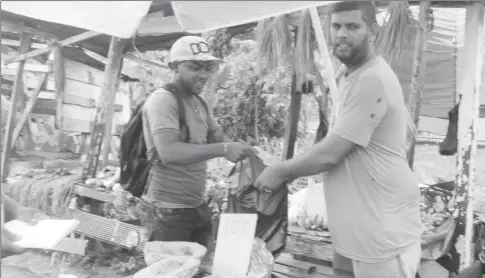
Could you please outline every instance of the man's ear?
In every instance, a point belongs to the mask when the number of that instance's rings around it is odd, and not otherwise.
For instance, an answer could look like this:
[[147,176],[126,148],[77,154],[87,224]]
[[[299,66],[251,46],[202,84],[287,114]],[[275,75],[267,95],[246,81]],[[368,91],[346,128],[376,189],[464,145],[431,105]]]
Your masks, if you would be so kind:
[[179,63],[175,63],[177,62],[173,63],[169,63],[168,65],[171,70],[176,73],[178,73],[178,67]]

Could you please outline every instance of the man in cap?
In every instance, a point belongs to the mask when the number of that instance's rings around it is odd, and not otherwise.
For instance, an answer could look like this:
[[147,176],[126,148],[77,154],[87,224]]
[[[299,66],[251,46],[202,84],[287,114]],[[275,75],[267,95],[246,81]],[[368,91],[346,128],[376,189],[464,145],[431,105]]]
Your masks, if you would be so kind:
[[356,278],[414,278],[420,262],[421,248],[420,192],[416,178],[409,166],[406,156],[406,131],[412,128],[412,120],[405,104],[401,85],[396,75],[383,58],[376,54],[374,44],[377,29],[375,8],[370,1],[342,1],[334,5],[331,14],[331,28],[330,35],[333,45],[334,53],[347,68],[339,83],[336,120],[332,129],[324,139],[298,157],[266,168],[254,185],[262,189],[270,190],[296,177],[313,175],[324,172],[323,177],[328,216],[328,224],[336,254],[334,266],[346,261]]
[[[206,83],[217,71],[221,62],[218,58],[214,57],[211,49],[207,42],[198,36],[184,36],[174,43],[169,54],[169,65],[174,74],[173,84],[176,92],[169,92],[164,89],[159,89],[149,96],[143,107],[143,129],[149,159],[152,155],[158,155],[151,169],[147,183],[146,194],[142,197],[145,201],[150,202],[155,207],[154,214],[156,218],[149,226],[149,241],[184,241],[197,242],[207,246],[208,240],[212,230],[211,221],[211,212],[208,206],[204,201],[204,196],[206,181],[207,160],[219,157],[224,157],[233,162],[244,158],[252,152],[252,147],[244,143],[233,142],[226,137],[199,95],[202,91]],[[180,122],[177,101],[175,94],[182,98],[185,109],[185,118],[190,137],[190,142],[185,142],[187,134],[185,130],[180,131]]]

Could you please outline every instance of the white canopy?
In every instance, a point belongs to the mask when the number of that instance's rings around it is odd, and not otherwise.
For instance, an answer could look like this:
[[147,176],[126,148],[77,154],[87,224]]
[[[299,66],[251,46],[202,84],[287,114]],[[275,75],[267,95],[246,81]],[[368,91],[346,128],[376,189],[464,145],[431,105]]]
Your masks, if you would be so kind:
[[318,6],[328,5],[339,1],[172,1],[172,6],[175,14],[180,24],[186,32],[200,33],[258,21],[266,18],[285,14]]
[[145,16],[148,12],[152,2],[150,1],[2,1],[1,9],[10,12],[20,15],[41,20],[77,27],[123,38],[129,38],[133,37]]

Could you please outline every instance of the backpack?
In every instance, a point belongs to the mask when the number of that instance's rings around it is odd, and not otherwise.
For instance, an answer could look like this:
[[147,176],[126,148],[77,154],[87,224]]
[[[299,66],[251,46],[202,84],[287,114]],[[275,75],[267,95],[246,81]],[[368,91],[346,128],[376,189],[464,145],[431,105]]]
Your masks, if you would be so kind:
[[[149,161],[147,157],[147,149],[144,138],[142,115],[142,109],[146,98],[135,110],[121,136],[119,152],[120,166],[121,170],[119,183],[123,186],[124,189],[136,197],[140,197],[144,194],[148,176],[151,167],[154,161],[159,156],[154,154]],[[173,94],[177,102],[179,114],[180,132],[185,131],[186,135],[184,142],[190,142],[190,132],[186,122],[185,106],[181,95],[177,91],[175,84],[169,83],[164,86],[165,90]],[[203,106],[208,114],[209,110],[205,101],[199,95],[195,94]]]

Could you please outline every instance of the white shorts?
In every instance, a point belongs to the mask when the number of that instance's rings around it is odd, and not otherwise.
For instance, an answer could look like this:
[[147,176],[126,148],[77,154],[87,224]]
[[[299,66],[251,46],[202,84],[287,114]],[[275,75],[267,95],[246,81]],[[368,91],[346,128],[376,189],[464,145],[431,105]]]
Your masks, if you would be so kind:
[[367,263],[355,260],[352,260],[341,255],[334,251],[334,257],[333,268],[338,271],[340,270],[353,273],[355,278],[415,278],[419,268],[421,257],[421,242],[419,241],[411,245],[402,253],[389,261],[380,263]]

